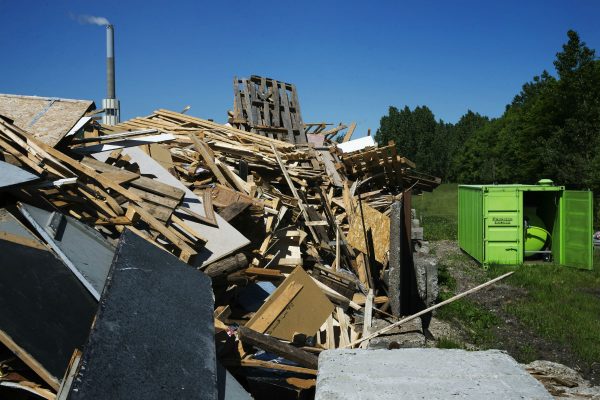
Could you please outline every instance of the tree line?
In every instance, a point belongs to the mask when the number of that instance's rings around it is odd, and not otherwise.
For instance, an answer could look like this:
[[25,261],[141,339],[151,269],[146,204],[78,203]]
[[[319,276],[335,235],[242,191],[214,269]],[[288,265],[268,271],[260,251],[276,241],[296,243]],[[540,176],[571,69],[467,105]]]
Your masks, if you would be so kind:
[[[382,117],[375,138],[381,146],[394,139],[399,153],[416,162],[418,170],[443,178],[445,182],[468,183],[534,183],[543,178],[549,178],[569,188],[594,190],[595,197],[600,196],[600,61],[574,30],[567,31],[568,39],[554,61],[555,75],[545,71],[525,84],[499,118],[490,118],[469,110],[454,124],[435,119],[433,112],[425,105],[413,109],[389,107],[388,114]],[[594,204],[600,203],[597,197]]]

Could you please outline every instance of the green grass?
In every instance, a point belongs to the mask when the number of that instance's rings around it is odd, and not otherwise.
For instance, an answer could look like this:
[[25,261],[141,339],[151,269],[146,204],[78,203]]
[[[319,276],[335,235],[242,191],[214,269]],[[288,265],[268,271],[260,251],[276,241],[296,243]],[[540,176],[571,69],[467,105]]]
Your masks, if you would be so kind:
[[427,240],[457,240],[457,184],[443,184],[430,193],[425,192],[421,195],[413,197],[412,205],[417,211],[417,215],[422,221],[424,228],[424,238]]
[[[580,270],[551,264],[528,264],[510,267],[492,265],[485,275],[490,279],[510,270],[517,271],[504,282],[511,285],[523,288],[525,295],[506,303],[504,307],[505,311],[515,316],[537,335],[569,349],[584,362],[590,363],[600,361],[600,267],[600,254],[596,253],[594,259],[595,271]],[[413,197],[413,205],[422,221],[425,238],[429,240],[456,240],[457,233],[457,184],[443,184],[431,193]],[[468,333],[472,342],[481,347],[493,347],[495,339],[492,330],[493,325],[499,323],[498,317],[467,297],[439,309],[436,315],[442,319],[459,321]],[[456,283],[448,272],[448,267],[464,261],[464,254],[457,254],[440,261],[439,279],[441,288],[440,301],[455,295]],[[537,350],[528,343],[523,343],[520,347],[520,358],[524,360],[533,360],[538,356]],[[450,342],[441,344],[445,346],[451,346]]]
[[[579,270],[551,264],[526,264],[519,267],[494,267],[489,271],[489,275],[497,275],[508,270],[516,271],[506,282],[512,285],[524,288],[527,292],[527,296],[514,302],[507,303],[505,310],[519,318],[520,321],[540,335],[570,349],[584,361],[590,363],[600,360],[600,270],[591,271]],[[597,253],[595,259],[596,266],[600,260]]]
[[464,349],[464,345],[461,343],[453,339],[446,337],[440,337],[437,342],[436,347],[442,349]]
[[[458,322],[469,337],[469,342],[483,348],[492,348],[496,340],[493,330],[494,326],[500,323],[500,319],[493,313],[485,309],[480,305],[473,301],[467,298],[462,298],[438,309],[436,315],[439,319]],[[440,302],[448,299],[456,294],[456,281],[449,272],[447,266],[442,263],[438,268],[438,281],[441,289],[438,300]],[[447,262],[454,260],[444,260]]]

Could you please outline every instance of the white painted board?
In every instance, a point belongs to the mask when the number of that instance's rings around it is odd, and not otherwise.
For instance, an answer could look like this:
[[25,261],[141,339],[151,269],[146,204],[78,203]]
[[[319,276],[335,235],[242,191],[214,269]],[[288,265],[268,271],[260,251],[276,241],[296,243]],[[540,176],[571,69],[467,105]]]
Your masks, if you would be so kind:
[[[231,254],[250,243],[250,241],[215,212],[218,227],[211,226],[190,220],[183,213],[180,217],[186,220],[186,224],[207,240],[204,247],[199,253],[193,265],[198,266],[210,263]],[[131,161],[138,164],[142,174],[147,176],[151,175],[160,182],[184,190],[185,194],[182,203],[182,207],[186,207],[196,213],[205,216],[204,208],[202,200],[146,153],[138,147],[124,148],[121,154],[131,156]],[[109,157],[110,151],[91,155],[98,160],[103,162]]]
[[367,147],[372,147],[376,146],[375,142],[372,136],[367,136],[337,144],[337,146],[343,153],[347,153],[356,151],[361,150]]

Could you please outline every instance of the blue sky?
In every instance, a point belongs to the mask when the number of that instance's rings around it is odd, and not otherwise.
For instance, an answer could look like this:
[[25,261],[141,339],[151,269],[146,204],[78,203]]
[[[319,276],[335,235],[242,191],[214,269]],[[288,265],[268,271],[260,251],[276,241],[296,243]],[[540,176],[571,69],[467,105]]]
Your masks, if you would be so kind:
[[115,26],[117,96],[121,101],[123,118],[150,114],[156,108],[179,110],[191,105],[190,114],[223,122],[233,102],[232,76],[264,75],[296,84],[305,122],[358,122],[357,135],[364,135],[368,127],[375,131],[388,106],[428,105],[438,118],[454,123],[469,109],[494,117],[499,116],[523,84],[545,69],[553,71],[552,61],[566,39],[567,29],[575,29],[590,47],[600,50],[600,1],[482,1],[269,1],[244,2],[160,1],[0,0],[0,45],[3,55],[0,64],[0,92],[55,97],[93,99],[99,107],[105,94],[105,27],[79,24],[72,16],[83,14],[107,17]]

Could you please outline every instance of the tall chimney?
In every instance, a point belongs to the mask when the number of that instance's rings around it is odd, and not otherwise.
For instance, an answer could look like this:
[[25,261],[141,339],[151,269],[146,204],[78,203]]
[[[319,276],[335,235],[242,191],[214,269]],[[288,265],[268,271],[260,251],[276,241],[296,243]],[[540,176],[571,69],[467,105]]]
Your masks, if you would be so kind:
[[120,104],[118,99],[116,99],[115,88],[115,72],[114,49],[114,26],[109,24],[110,25],[106,25],[107,55],[107,98],[103,100],[103,107],[105,111],[103,119],[103,123],[107,125],[114,125],[120,123]]

